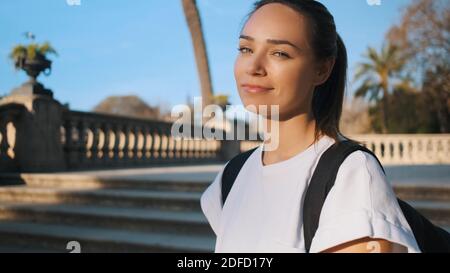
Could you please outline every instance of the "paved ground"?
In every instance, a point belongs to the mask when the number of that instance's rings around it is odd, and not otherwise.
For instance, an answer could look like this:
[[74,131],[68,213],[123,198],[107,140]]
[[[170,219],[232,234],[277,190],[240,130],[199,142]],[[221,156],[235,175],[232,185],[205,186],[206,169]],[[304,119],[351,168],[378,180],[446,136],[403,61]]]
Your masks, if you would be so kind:
[[[152,179],[172,180],[183,181],[212,181],[223,166],[224,165],[204,165],[200,166],[168,167],[141,168],[116,170],[98,171],[69,172],[65,173],[57,173],[67,175],[77,175],[93,176],[99,178],[113,178],[127,177],[127,179],[145,180]],[[436,184],[440,185],[445,184],[450,185],[450,165],[416,165],[412,166],[384,166],[389,180],[394,184]]]
[[393,184],[405,183],[412,184],[445,184],[450,186],[450,165],[416,165],[414,166],[389,166],[385,167],[387,175],[390,180]]

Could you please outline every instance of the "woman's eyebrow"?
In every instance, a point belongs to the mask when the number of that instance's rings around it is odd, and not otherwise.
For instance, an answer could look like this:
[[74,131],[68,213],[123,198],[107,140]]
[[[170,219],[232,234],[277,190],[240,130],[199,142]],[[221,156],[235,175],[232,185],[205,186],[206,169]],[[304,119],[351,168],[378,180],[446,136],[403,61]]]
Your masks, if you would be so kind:
[[[280,45],[280,44],[284,44],[289,45],[295,48],[300,51],[302,51],[300,48],[291,42],[287,40],[271,39],[266,39],[266,42],[273,44]],[[247,40],[252,41],[256,40],[253,37],[245,35],[240,35],[239,39],[243,39]]]

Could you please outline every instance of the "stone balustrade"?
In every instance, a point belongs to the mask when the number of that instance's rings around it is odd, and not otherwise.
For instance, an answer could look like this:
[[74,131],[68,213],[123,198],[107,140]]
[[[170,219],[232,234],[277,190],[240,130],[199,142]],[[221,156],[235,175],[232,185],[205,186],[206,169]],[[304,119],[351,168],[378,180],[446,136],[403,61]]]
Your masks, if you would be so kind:
[[[86,112],[72,111],[66,108],[56,109],[54,105],[45,101],[33,104],[36,110],[31,111],[23,105],[14,103],[0,105],[0,171],[20,171],[24,172],[59,171],[90,169],[127,168],[158,165],[181,164],[224,163],[239,152],[245,151],[259,145],[259,141],[214,140],[190,138],[176,138],[171,135],[172,123],[168,122],[149,120]],[[349,137],[362,143],[374,152],[383,164],[390,165],[439,164],[450,164],[450,134],[408,134],[374,135],[350,135]],[[191,132],[197,131],[192,125]]]
[[[126,167],[178,163],[188,163],[192,164],[221,161],[221,142],[217,140],[212,140],[188,138],[174,138],[171,134],[172,123],[166,122],[123,117],[102,114],[73,111],[64,112],[62,131],[62,142],[67,164],[71,169]],[[190,129],[194,132],[194,126]]]
[[450,164],[450,134],[393,134],[381,135],[374,134],[370,135],[351,135],[350,138],[361,142],[368,148],[376,154],[376,155],[383,164],[391,165],[395,165]]
[[[450,164],[450,134],[361,134],[359,135],[348,135],[347,137],[361,143],[375,153],[378,159],[385,165],[420,165],[443,164]],[[240,146],[241,152],[248,150],[260,144],[260,142],[250,141],[242,141]]]

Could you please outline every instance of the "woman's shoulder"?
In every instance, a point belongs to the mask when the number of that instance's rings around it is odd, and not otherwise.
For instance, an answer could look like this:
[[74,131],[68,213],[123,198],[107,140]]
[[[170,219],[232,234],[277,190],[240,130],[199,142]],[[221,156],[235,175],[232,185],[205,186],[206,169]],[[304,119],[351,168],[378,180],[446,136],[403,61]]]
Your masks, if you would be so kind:
[[379,238],[398,243],[408,247],[409,252],[417,252],[418,248],[409,225],[403,215],[392,187],[377,160],[372,154],[359,150],[350,154],[340,166],[335,182],[326,199],[321,212],[319,227],[312,250],[320,251],[336,245],[364,237]]
[[382,166],[378,159],[372,154],[368,152],[360,150],[358,150],[349,154],[346,158],[342,163],[338,171],[337,178],[341,178],[345,180],[345,181],[357,179],[368,186],[390,186],[390,184]]
[[242,173],[242,169],[247,165],[248,165],[249,161],[257,159],[257,153],[261,148],[261,144],[251,149],[238,154],[233,157],[220,167],[214,179],[208,186],[202,194],[201,199],[201,203],[206,206],[211,202],[216,210],[220,207],[219,202],[221,206],[222,195],[221,191],[222,187],[222,179],[224,178],[224,174],[226,175],[226,179],[230,180],[230,175],[236,171],[231,169],[239,169],[238,174]]
[[208,203],[208,204],[212,202],[214,199],[214,203],[218,203],[216,199],[219,199],[221,195],[221,182],[224,171],[226,166],[228,165],[229,161],[228,162],[221,166],[213,181],[209,184],[203,192],[201,196],[201,201],[202,205]]
[[376,173],[380,173],[384,174],[383,168],[380,165],[377,158],[376,158],[370,153],[361,150],[357,150],[349,154],[346,158],[342,163],[339,171],[344,170],[350,171],[354,171],[360,169],[370,172],[372,174]]
[[221,183],[223,172],[228,162],[222,166],[213,181],[212,181],[201,195],[200,200],[200,205],[202,211],[216,235],[218,234],[222,209],[221,196]]
[[397,198],[391,183],[382,168],[377,159],[371,154],[364,151],[355,151],[348,156],[341,165],[335,180],[335,184],[330,192],[326,202],[332,203],[330,206],[347,213],[366,213],[371,219],[383,219],[398,227],[405,227],[407,225],[397,201]]
[[371,154],[365,151],[357,150],[348,155],[339,168],[336,178],[335,185],[338,189],[342,188],[346,192],[358,189],[365,192],[373,199],[373,194],[383,193],[384,195],[389,194],[391,198],[393,194],[392,187],[378,160]]

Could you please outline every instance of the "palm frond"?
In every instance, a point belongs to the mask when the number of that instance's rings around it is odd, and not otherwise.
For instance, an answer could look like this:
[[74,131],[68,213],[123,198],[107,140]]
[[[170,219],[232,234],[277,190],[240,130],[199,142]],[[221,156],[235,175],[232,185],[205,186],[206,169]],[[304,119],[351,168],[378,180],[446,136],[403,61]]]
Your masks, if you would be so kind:
[[34,43],[32,43],[27,46],[27,58],[32,59],[36,58],[37,52],[38,45]]
[[377,86],[377,84],[372,81],[374,80],[368,79],[367,79],[363,81],[363,82],[355,91],[355,97],[363,97],[363,98],[370,94],[368,93],[373,92],[375,86]]
[[57,56],[58,55],[55,49],[51,46],[49,42],[46,42],[44,43],[38,47],[38,51],[42,54],[44,55],[53,54]]
[[373,48],[372,47],[368,47],[367,57],[371,62],[375,64],[375,66],[380,66],[382,62],[380,56],[377,51]]
[[26,58],[27,52],[27,48],[23,45],[18,45],[14,47],[9,55],[9,59],[10,58],[14,60],[17,60],[19,58]]
[[374,65],[370,63],[360,63],[358,66],[356,71],[354,75],[354,80],[356,81],[362,78],[362,77],[366,77],[370,76],[375,73],[376,73],[376,69]]

